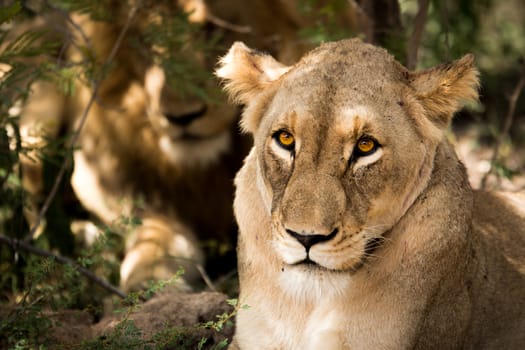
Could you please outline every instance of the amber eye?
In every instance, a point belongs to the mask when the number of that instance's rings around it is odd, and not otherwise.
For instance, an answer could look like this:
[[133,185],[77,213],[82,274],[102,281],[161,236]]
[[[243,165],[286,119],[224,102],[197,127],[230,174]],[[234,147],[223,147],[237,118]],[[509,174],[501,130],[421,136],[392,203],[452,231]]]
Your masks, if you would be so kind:
[[293,135],[286,131],[282,130],[280,130],[274,134],[274,138],[281,147],[289,151],[293,150],[295,145],[295,140],[293,136]]
[[356,149],[358,157],[359,156],[365,156],[369,155],[373,153],[377,150],[378,146],[378,143],[373,139],[369,137],[363,137],[358,140],[358,141],[356,145]]

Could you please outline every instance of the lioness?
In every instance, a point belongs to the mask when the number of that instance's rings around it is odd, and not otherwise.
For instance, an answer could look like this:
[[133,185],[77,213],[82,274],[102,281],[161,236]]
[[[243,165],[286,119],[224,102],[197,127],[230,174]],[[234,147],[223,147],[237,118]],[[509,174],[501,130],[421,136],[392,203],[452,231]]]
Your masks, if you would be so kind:
[[239,311],[232,349],[514,349],[525,347],[525,197],[471,190],[465,169],[443,134],[454,113],[467,101],[477,98],[478,74],[471,55],[422,72],[410,72],[384,50],[353,39],[321,45],[290,68],[268,56],[251,50],[242,43],[236,43],[222,60],[217,75],[225,80],[225,88],[235,100],[246,105],[241,122],[243,129],[254,136],[254,146],[237,175],[234,211],[240,228],[239,245],[240,304],[250,306]]

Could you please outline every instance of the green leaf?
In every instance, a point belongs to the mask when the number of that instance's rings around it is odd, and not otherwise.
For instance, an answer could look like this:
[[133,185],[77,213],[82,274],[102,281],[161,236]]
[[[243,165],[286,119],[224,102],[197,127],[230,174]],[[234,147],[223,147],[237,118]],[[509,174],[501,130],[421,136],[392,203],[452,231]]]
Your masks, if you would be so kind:
[[228,305],[235,306],[233,307],[237,306],[238,302],[238,299],[234,298],[233,299],[229,299],[226,301]]
[[13,4],[2,7],[0,13],[0,25],[9,21],[13,19],[21,10],[21,5],[19,1],[17,1],[13,3]]

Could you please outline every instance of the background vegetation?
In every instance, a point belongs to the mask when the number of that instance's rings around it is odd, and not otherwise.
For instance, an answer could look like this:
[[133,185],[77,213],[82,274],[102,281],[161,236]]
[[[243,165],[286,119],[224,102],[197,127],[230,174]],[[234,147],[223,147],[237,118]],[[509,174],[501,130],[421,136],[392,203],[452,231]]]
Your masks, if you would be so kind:
[[[32,82],[41,79],[53,82],[66,94],[74,94],[73,82],[80,66],[84,78],[96,83],[112,66],[94,60],[74,63],[61,61],[61,42],[49,40],[45,30],[24,30],[21,23],[42,16],[51,9],[65,12],[82,11],[104,20],[114,20],[106,8],[110,1],[0,1],[0,349],[43,349],[60,347],[49,343],[49,330],[57,325],[48,315],[49,310],[77,309],[87,311],[96,321],[103,316],[104,305],[119,303],[125,308],[136,306],[163,286],[154,284],[147,292],[125,296],[112,286],[118,285],[118,265],[122,252],[122,240],[107,227],[99,227],[104,233],[96,242],[87,246],[72,235],[71,224],[75,219],[85,218],[87,214],[67,197],[71,167],[71,134],[49,141],[46,146],[36,150],[22,143],[19,120],[21,108],[28,96]],[[480,103],[461,112],[454,124],[458,143],[463,141],[474,160],[468,165],[481,166],[484,170],[474,181],[477,186],[500,186],[511,183],[513,189],[520,188],[524,171],[523,149],[525,145],[525,104],[522,92],[525,82],[525,4],[520,0],[446,0],[356,1],[365,15],[376,22],[370,33],[353,33],[332,20],[344,0],[329,0],[319,9],[317,0],[297,0],[299,10],[322,19],[301,30],[300,38],[314,44],[356,35],[387,47],[405,64],[414,68],[426,68],[471,52],[475,54],[481,73],[482,84]],[[44,197],[39,203],[44,209],[39,218],[46,223],[44,231],[38,234],[39,224],[30,227],[23,212],[30,204],[30,195],[24,187],[21,161],[22,157],[38,157],[44,161]],[[82,343],[83,348],[168,348],[180,345],[180,334],[175,331],[161,334],[150,343],[134,342],[141,335],[132,322],[123,322],[121,328],[116,328],[114,338]],[[195,70],[190,60],[160,54],[156,58],[165,68],[178,71],[178,88],[193,94],[204,94],[198,88],[199,82],[208,78],[211,72]],[[190,24],[185,16],[171,19],[174,24],[169,32],[166,28],[151,27],[146,39],[170,49],[162,52],[178,52],[181,41],[190,32],[197,32],[201,29]],[[207,38],[195,43],[214,55],[218,51],[216,37]],[[220,330],[234,314],[227,313],[203,326]],[[133,218],[122,218],[124,225],[135,225]]]

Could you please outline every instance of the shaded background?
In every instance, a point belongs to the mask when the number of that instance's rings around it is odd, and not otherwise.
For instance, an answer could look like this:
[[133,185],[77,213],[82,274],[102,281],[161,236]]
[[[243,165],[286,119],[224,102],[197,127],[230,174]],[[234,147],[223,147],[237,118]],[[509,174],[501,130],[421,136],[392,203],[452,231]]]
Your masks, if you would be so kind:
[[[149,28],[147,22],[142,28],[148,40],[166,48],[158,58],[165,69],[177,73],[173,86],[184,94],[215,98],[201,88],[201,82],[210,79],[215,62],[233,40],[242,40],[258,49],[268,51],[287,64],[295,62],[303,52],[322,42],[356,36],[386,48],[410,69],[423,69],[473,53],[481,73],[480,103],[467,107],[456,116],[449,135],[468,170],[472,186],[522,191],[525,186],[525,99],[523,93],[525,82],[525,3],[520,0],[417,0],[325,0],[275,0],[267,1],[207,0],[200,2],[212,10],[197,26],[188,19],[194,14],[177,13],[178,31],[165,31],[161,28]],[[125,1],[0,1],[0,302],[3,307],[14,307],[0,325],[0,348],[32,348],[41,341],[41,337],[53,324],[45,314],[46,310],[69,309],[83,310],[93,317],[92,323],[103,317],[106,306],[115,302],[114,293],[80,270],[79,265],[112,285],[118,285],[118,266],[123,254],[122,238],[106,227],[98,227],[104,234],[93,244],[74,235],[74,223],[92,217],[76,200],[69,184],[72,168],[69,145],[72,130],[64,130],[38,148],[24,146],[20,134],[20,113],[29,94],[31,82],[43,79],[53,84],[66,96],[74,96],[79,65],[85,75],[83,79],[95,82],[113,69],[95,60],[73,63],[62,60],[65,45],[75,43],[64,29],[64,18],[75,12],[87,13],[94,18],[118,25],[129,9]],[[32,231],[24,214],[32,188],[23,178],[32,175],[28,169],[24,175],[20,162],[25,157],[37,157],[43,164],[42,190],[39,205],[52,198],[44,214],[45,224],[40,233],[26,242],[20,242]],[[222,275],[213,276],[214,287],[232,297],[236,297],[235,265]],[[196,66],[190,57],[183,57],[181,48],[189,34],[196,35],[195,46],[205,54],[206,65]],[[154,2],[138,1],[146,12]],[[139,295],[130,304],[141,302],[145,295]],[[134,225],[133,218],[127,218],[127,225]],[[340,14],[350,9],[348,16]]]

